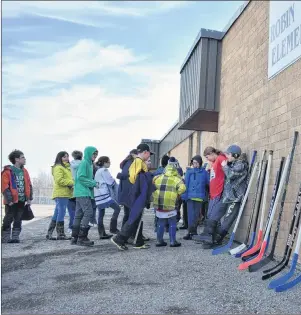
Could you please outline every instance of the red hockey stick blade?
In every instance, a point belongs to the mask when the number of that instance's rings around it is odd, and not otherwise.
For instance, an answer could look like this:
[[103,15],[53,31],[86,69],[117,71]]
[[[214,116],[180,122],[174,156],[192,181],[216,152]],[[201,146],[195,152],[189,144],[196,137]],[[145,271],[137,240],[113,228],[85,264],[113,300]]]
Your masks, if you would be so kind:
[[267,245],[267,241],[263,241],[260,251],[260,253],[253,259],[240,264],[238,268],[240,270],[244,270],[248,268],[250,266],[257,263],[262,259],[265,252],[265,249]]

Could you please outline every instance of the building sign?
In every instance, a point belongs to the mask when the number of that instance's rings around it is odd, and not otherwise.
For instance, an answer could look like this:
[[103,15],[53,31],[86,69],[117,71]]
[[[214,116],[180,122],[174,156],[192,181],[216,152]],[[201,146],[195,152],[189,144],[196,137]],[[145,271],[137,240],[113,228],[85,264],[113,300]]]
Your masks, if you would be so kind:
[[270,1],[269,24],[269,46],[268,69],[268,77],[269,79],[276,75],[293,63],[301,57],[301,1]]

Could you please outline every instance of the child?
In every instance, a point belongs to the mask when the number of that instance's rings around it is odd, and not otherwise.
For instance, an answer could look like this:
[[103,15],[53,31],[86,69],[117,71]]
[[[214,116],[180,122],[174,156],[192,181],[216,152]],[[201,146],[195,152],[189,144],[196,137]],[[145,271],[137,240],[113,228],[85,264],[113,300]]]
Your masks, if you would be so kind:
[[163,239],[164,232],[166,224],[168,223],[169,227],[170,247],[178,247],[182,244],[176,241],[177,219],[177,208],[178,196],[184,193],[186,189],[186,187],[181,177],[178,172],[177,167],[177,161],[173,156],[169,160],[167,165],[163,174],[154,177],[153,182],[156,188],[155,192],[153,194],[153,199],[154,207],[156,210],[156,217],[158,218],[157,237],[157,247],[166,246],[167,244]]
[[207,171],[202,167],[202,159],[200,155],[196,155],[193,159],[193,168],[187,170],[185,176],[186,193],[181,198],[187,201],[188,221],[188,231],[187,235],[182,239],[187,240],[191,240],[194,235],[197,235],[197,229],[199,216],[202,205],[202,203],[206,197],[206,188],[209,184],[209,175]]

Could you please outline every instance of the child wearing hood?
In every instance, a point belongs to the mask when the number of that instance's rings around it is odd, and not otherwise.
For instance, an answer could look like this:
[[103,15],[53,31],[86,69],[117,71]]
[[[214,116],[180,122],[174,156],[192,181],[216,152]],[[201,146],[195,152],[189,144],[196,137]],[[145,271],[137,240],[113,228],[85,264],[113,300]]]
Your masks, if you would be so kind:
[[88,239],[88,233],[90,228],[89,223],[93,214],[93,209],[91,200],[94,199],[94,192],[93,194],[94,187],[98,186],[97,182],[93,178],[93,164],[98,154],[98,152],[96,148],[92,146],[87,146],[84,151],[84,159],[80,163],[78,167],[76,176],[75,181],[73,198],[74,196],[76,199],[76,209],[72,232],[71,244],[75,244],[85,246],[90,246],[94,245],[94,242]]
[[[233,223],[237,217],[239,209],[247,187],[247,182],[249,165],[245,154],[242,154],[241,148],[236,145],[230,145],[225,153],[227,160],[220,162],[225,176],[225,181],[222,196],[222,206],[208,214],[208,221],[205,226],[202,239],[204,243],[203,248],[211,248],[216,245],[221,244],[222,241],[227,234]],[[223,218],[221,224],[218,223]]]
[[206,188],[209,184],[209,175],[207,171],[202,167],[203,162],[200,155],[197,155],[192,158],[193,167],[187,170],[185,176],[186,193],[182,195],[182,199],[187,200],[188,224],[188,231],[187,235],[182,239],[187,240],[192,240],[193,236],[197,235],[197,231],[198,221],[202,204],[206,197]]
[[158,218],[157,237],[157,242],[156,246],[159,247],[166,246],[167,244],[163,239],[165,228],[168,222],[169,228],[170,247],[178,247],[182,244],[176,241],[177,219],[178,197],[186,191],[186,187],[181,177],[178,172],[177,168],[178,162],[174,157],[170,157],[168,164],[165,168],[164,172],[160,175],[155,176],[153,180],[156,189],[153,194],[153,201],[154,207],[156,211],[156,217]]

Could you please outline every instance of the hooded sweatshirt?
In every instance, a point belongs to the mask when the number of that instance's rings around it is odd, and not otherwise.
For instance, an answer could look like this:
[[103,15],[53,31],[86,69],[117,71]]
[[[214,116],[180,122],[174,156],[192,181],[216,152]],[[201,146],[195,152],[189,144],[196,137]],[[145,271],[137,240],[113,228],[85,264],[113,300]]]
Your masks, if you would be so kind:
[[249,165],[247,159],[245,155],[241,155],[240,158],[222,167],[226,177],[223,194],[223,203],[239,202],[241,201],[245,193],[247,186],[248,173]]
[[77,172],[79,165],[80,164],[82,160],[73,160],[70,162],[71,168],[72,176],[74,180],[75,180]]
[[77,174],[75,181],[74,190],[74,197],[87,197],[94,198],[93,189],[93,188],[97,186],[97,184],[95,180],[93,180],[93,168],[92,157],[93,153],[98,150],[94,147],[90,146],[85,148],[84,153],[84,157],[83,159],[80,163],[78,167]]
[[52,197],[53,199],[58,198],[71,198],[72,196],[72,191],[73,191],[72,187],[74,183],[72,176],[70,165],[69,163],[64,163],[64,166],[60,164],[55,164],[57,165],[52,166],[52,174],[54,179],[54,183]]
[[172,211],[176,209],[178,198],[178,196],[182,194],[186,191],[186,187],[176,168],[170,165],[167,165],[163,174],[154,177],[153,182],[156,189],[153,194],[153,203],[155,208],[162,211]]

